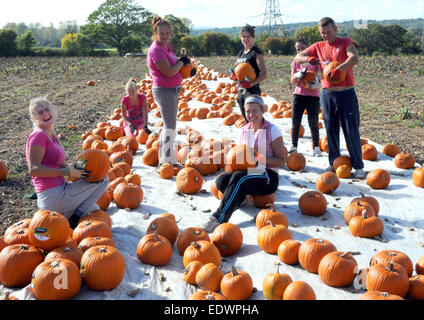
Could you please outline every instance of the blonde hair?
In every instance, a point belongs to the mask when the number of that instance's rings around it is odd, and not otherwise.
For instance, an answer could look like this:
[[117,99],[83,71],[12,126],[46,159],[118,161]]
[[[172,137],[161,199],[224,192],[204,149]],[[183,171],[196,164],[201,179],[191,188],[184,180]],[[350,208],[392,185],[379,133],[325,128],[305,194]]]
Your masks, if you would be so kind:
[[40,106],[48,106],[51,112],[54,116],[55,121],[57,118],[57,113],[55,108],[53,104],[44,96],[45,97],[38,97],[31,100],[29,104],[29,110],[30,118],[33,123],[33,127],[36,128],[37,126],[36,121],[38,117],[38,115],[36,111],[36,108]]
[[127,95],[130,88],[134,88],[137,92],[138,90],[137,83],[135,79],[131,78],[131,80],[130,78],[126,84],[125,88]]
[[171,32],[171,36],[173,35],[172,30],[171,24],[166,20],[165,20],[158,16],[154,16],[152,20],[152,28],[153,30],[152,41],[156,41],[158,40],[157,33],[157,28],[162,25],[164,25],[168,26]]

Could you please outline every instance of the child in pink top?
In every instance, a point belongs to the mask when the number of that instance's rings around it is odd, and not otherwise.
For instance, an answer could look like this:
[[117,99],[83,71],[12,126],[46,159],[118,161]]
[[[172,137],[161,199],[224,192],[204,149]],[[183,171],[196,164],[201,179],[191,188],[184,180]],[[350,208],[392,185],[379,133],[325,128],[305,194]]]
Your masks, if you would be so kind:
[[[293,61],[291,65],[291,81],[295,88],[293,93],[292,110],[292,128],[291,132],[292,144],[289,153],[297,151],[299,133],[304,111],[307,110],[308,122],[311,133],[313,145],[313,152],[315,156],[320,156],[321,154],[319,147],[318,115],[320,110],[320,89],[318,85],[315,90],[306,89],[302,84],[301,80],[303,76],[301,73],[306,66],[306,71],[312,71],[318,74],[318,66],[314,65],[308,65],[304,66]],[[306,41],[300,38],[295,45],[297,53],[304,50],[308,47]]]
[[134,79],[130,79],[126,85],[126,89],[127,95],[121,99],[122,107],[122,113],[124,120],[123,125],[125,132],[126,136],[134,137],[138,134],[138,130],[140,130],[144,128],[146,132],[150,133],[151,131],[147,128],[148,118],[146,96],[137,92],[138,88]]

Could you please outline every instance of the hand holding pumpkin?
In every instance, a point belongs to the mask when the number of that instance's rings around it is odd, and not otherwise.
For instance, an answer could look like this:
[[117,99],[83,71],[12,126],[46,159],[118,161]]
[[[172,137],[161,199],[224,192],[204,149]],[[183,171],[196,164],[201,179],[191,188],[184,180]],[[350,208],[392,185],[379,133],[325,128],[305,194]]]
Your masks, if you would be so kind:
[[245,81],[241,80],[240,82],[239,80],[239,84],[241,87],[246,89],[251,88],[251,82],[249,81]]
[[331,81],[336,81],[340,79],[341,75],[341,71],[339,69],[335,68],[330,71],[329,76]]

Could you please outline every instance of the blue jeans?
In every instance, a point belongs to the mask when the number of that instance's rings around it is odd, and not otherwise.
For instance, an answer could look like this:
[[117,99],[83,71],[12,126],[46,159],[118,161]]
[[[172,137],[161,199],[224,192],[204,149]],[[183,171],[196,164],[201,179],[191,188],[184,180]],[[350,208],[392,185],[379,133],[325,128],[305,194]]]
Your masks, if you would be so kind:
[[342,91],[336,91],[322,90],[320,101],[323,113],[326,132],[327,134],[329,154],[329,164],[332,165],[334,160],[340,156],[340,125],[341,125],[353,168],[358,169],[365,168],[362,159],[362,150],[359,130],[360,118],[358,100],[354,88]]

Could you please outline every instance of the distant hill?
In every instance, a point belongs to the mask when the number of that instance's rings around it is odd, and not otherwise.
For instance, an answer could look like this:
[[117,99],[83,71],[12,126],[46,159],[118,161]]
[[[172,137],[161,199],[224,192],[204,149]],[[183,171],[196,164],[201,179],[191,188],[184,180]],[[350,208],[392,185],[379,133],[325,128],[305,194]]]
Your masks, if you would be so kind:
[[[417,19],[403,19],[381,20],[380,21],[374,20],[368,20],[368,23],[374,23],[382,25],[389,25],[393,24],[398,25],[410,31],[410,32],[417,33],[423,31],[424,20],[422,17]],[[241,28],[241,26],[237,27],[227,28],[201,28],[192,30],[189,36],[196,36],[206,32],[218,32],[226,34],[231,37],[238,36]],[[317,25],[318,21],[314,22],[306,22],[283,24],[285,36],[294,36],[297,30],[300,30],[307,27],[311,27]],[[350,34],[354,28],[354,19],[349,21],[339,22],[336,21],[338,28],[338,34],[341,36],[346,36]],[[256,28],[256,34],[262,33],[262,25],[258,25]]]

